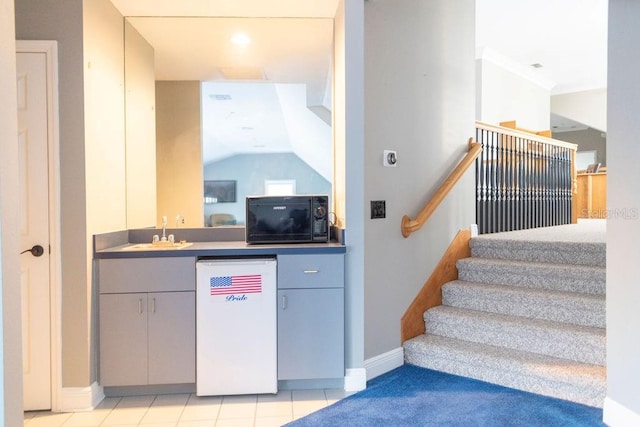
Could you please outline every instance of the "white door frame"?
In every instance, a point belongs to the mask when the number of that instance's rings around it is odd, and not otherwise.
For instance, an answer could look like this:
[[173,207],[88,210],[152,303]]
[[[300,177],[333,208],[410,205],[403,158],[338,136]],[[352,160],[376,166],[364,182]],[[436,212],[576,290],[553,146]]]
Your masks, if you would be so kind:
[[58,81],[58,66],[57,41],[30,41],[16,40],[16,53],[42,53],[46,55],[47,79],[47,136],[48,140],[49,224],[50,266],[49,264],[50,302],[51,363],[51,412],[57,412],[61,410],[62,383],[61,320],[61,233],[60,200],[59,126]]

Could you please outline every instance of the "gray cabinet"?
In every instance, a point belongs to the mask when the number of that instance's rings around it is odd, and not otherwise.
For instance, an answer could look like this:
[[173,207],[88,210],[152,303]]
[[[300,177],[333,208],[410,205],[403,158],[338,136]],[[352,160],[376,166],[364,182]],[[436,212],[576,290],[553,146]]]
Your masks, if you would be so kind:
[[191,383],[195,382],[195,258],[176,258],[104,259],[99,261],[99,277],[100,383],[104,386],[116,386]]
[[278,380],[290,380],[340,378],[344,376],[344,254],[329,254],[327,255],[294,255],[278,256]]

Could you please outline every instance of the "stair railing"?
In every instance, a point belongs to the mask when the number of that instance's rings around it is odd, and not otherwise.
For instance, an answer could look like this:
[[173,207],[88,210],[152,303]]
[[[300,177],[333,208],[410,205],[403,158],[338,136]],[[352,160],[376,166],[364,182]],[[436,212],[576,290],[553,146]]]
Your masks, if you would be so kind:
[[576,189],[575,153],[578,145],[550,138],[550,131],[536,132],[517,128],[514,122],[503,122],[501,127],[476,122],[476,139],[482,146],[482,151],[476,162],[476,223],[480,234],[526,229],[567,224],[577,221],[573,205]]
[[406,238],[412,233],[418,230],[423,226],[446,196],[467,170],[475,161],[482,151],[482,145],[471,138],[469,140],[469,149],[465,156],[440,186],[428,202],[423,207],[413,220],[407,215],[403,216],[401,224],[401,229],[402,235]]

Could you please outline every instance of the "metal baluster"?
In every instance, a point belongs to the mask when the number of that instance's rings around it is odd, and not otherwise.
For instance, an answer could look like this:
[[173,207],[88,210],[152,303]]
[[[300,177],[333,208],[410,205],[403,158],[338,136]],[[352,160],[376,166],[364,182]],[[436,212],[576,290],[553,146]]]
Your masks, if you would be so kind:
[[491,184],[490,207],[491,213],[490,217],[491,221],[491,228],[492,232],[498,232],[498,208],[497,204],[498,182],[497,176],[498,172],[498,138],[501,136],[495,132],[492,139],[491,156],[491,169],[490,178]]
[[503,224],[503,208],[502,193],[504,189],[504,184],[502,180],[504,166],[504,162],[502,160],[502,144],[504,140],[504,135],[499,135],[496,141],[496,191],[495,195],[496,199],[496,231],[504,231]]
[[[476,198],[476,224],[478,225],[478,229],[480,229],[481,214],[480,213],[481,189],[481,173],[482,155],[482,151],[476,160],[475,168],[476,178],[475,184]],[[482,140],[480,137],[481,132],[477,127],[475,137],[476,141],[482,144]]]

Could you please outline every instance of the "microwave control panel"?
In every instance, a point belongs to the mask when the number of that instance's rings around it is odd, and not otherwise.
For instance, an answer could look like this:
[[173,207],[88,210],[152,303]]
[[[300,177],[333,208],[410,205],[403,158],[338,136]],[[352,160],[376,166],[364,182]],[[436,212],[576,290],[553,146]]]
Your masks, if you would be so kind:
[[312,199],[312,208],[313,216],[312,227],[313,241],[321,241],[325,242],[328,241],[329,235],[328,212],[328,198],[325,196],[314,196]]

